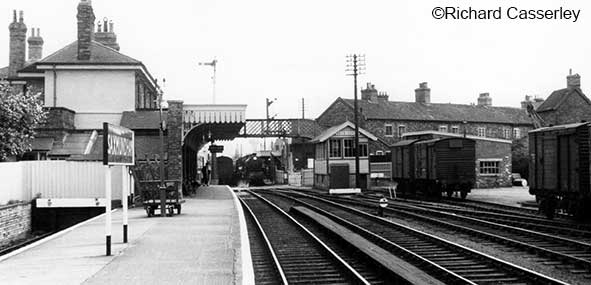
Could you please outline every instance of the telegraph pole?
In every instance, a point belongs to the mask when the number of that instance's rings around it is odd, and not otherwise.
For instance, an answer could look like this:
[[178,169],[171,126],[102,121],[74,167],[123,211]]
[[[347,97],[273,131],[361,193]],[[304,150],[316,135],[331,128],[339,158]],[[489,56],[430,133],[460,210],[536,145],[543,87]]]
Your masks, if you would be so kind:
[[361,188],[360,181],[360,173],[359,166],[360,168],[359,153],[359,124],[357,86],[357,76],[363,74],[365,67],[365,55],[352,54],[354,55],[347,55],[346,65],[346,69],[347,75],[352,75],[354,79],[354,112],[355,138],[354,142],[355,162],[355,180],[356,188]]
[[[160,205],[161,217],[165,217],[166,213],[166,187],[164,181],[164,158],[165,154],[164,149],[164,131],[166,127],[165,121],[163,119],[163,109],[162,105],[163,101],[163,90],[157,85],[159,111],[160,121],[159,131],[160,145],[160,156],[159,167],[160,173],[159,171],[160,181],[159,187],[160,193]],[[163,84],[165,84],[165,79],[163,79]]]

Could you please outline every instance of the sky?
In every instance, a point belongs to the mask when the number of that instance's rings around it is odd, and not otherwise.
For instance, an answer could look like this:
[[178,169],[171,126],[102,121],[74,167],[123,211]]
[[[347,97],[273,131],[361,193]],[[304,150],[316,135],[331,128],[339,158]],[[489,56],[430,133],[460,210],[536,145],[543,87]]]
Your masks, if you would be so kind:
[[[301,99],[305,98],[305,117],[316,118],[338,97],[353,98],[353,78],[345,74],[345,55],[353,53],[366,54],[366,72],[358,78],[360,87],[371,81],[379,91],[386,92],[393,101],[414,101],[414,91],[420,82],[428,82],[433,103],[475,103],[479,93],[488,92],[493,99],[493,105],[518,107],[525,95],[546,97],[554,90],[566,87],[566,76],[570,69],[580,74],[584,93],[591,77],[589,28],[591,24],[591,2],[580,0],[561,1],[545,0],[498,1],[494,0],[350,1],[317,0],[283,1],[271,0],[225,1],[177,0],[169,1],[135,0],[93,0],[93,7],[97,20],[105,17],[114,21],[121,52],[143,62],[155,78],[166,78],[165,97],[193,104],[207,104],[212,102],[212,68],[197,64],[217,58],[216,102],[222,104],[247,104],[247,118],[265,118],[265,98],[278,99],[270,108],[270,115],[277,114],[277,118],[301,118]],[[1,0],[0,8],[6,27],[0,31],[0,61],[5,67],[8,63],[8,27],[13,9],[24,10],[27,28],[39,27],[44,41],[44,56],[76,40],[76,7],[79,0]],[[512,20],[508,19],[470,20],[435,20],[432,15],[433,8],[447,6],[465,9],[506,9],[512,6],[523,9],[568,9],[581,10],[577,20]]]

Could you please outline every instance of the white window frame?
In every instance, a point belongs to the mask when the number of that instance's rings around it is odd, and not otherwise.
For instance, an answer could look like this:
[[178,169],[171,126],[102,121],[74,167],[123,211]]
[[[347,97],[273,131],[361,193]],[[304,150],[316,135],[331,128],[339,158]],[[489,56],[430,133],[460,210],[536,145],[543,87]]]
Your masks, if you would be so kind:
[[[479,159],[478,162],[478,167],[480,176],[500,176],[501,174],[501,165],[502,159]],[[496,167],[490,165],[495,163],[497,164],[496,169],[497,170],[492,172],[488,170],[486,169],[493,169]],[[483,164],[484,162],[485,166],[483,168]]]
[[477,136],[482,137],[486,137],[486,127],[478,127],[477,130]]
[[[451,129],[451,133],[458,134],[459,134],[459,128],[460,130],[459,126],[452,126]],[[455,129],[455,133],[454,131]]]
[[439,132],[443,132],[447,133],[448,131],[448,127],[445,125],[440,125],[438,128],[438,130]]
[[406,126],[404,125],[398,125],[397,129],[398,133],[398,138],[402,138],[402,136],[405,132],[406,134]]
[[512,134],[514,139],[518,139],[521,138],[521,132],[520,128],[513,128],[512,130]]
[[384,155],[384,151],[380,150],[377,150],[375,153],[375,155],[381,155],[379,156]]
[[503,137],[506,139],[510,139],[512,134],[511,131],[511,129],[509,128],[504,128],[503,131]]
[[[393,137],[394,135],[394,129],[392,124],[385,124],[385,127],[384,132],[386,137]],[[388,134],[388,127],[390,130],[390,134]]]

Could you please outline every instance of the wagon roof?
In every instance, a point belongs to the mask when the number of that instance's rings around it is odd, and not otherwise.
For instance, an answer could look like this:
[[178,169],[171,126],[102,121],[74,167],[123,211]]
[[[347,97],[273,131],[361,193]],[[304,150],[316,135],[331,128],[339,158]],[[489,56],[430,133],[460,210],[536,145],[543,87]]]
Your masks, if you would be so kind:
[[461,134],[458,134],[443,132],[429,130],[427,131],[422,131],[403,133],[403,137],[409,138],[408,137],[423,135],[430,135],[442,137],[447,138],[466,138],[474,140],[478,140],[494,142],[511,144],[513,142],[510,140],[498,139],[494,138],[480,137],[479,136],[467,135],[465,136]]
[[418,139],[413,139],[409,140],[402,140],[391,145],[391,147],[405,146],[408,145],[412,144],[420,140]]
[[548,127],[541,128],[530,131],[528,132],[530,133],[534,133],[547,131],[560,130],[572,129],[580,127],[585,125],[589,125],[591,123],[587,122],[581,122],[579,123],[575,123],[560,125]]

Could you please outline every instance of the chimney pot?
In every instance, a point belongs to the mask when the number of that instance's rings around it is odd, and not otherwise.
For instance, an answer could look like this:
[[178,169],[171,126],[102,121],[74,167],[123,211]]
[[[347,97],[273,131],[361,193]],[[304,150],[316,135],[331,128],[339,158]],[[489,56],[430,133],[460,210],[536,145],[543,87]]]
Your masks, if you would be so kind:
[[13,10],[13,23],[16,23],[17,21],[17,11],[15,10]]
[[485,93],[480,93],[478,98],[477,101],[478,106],[492,106],[492,98],[491,98],[489,93],[487,92]]
[[24,13],[21,9],[21,11],[19,11],[19,22],[22,23],[24,22]]

